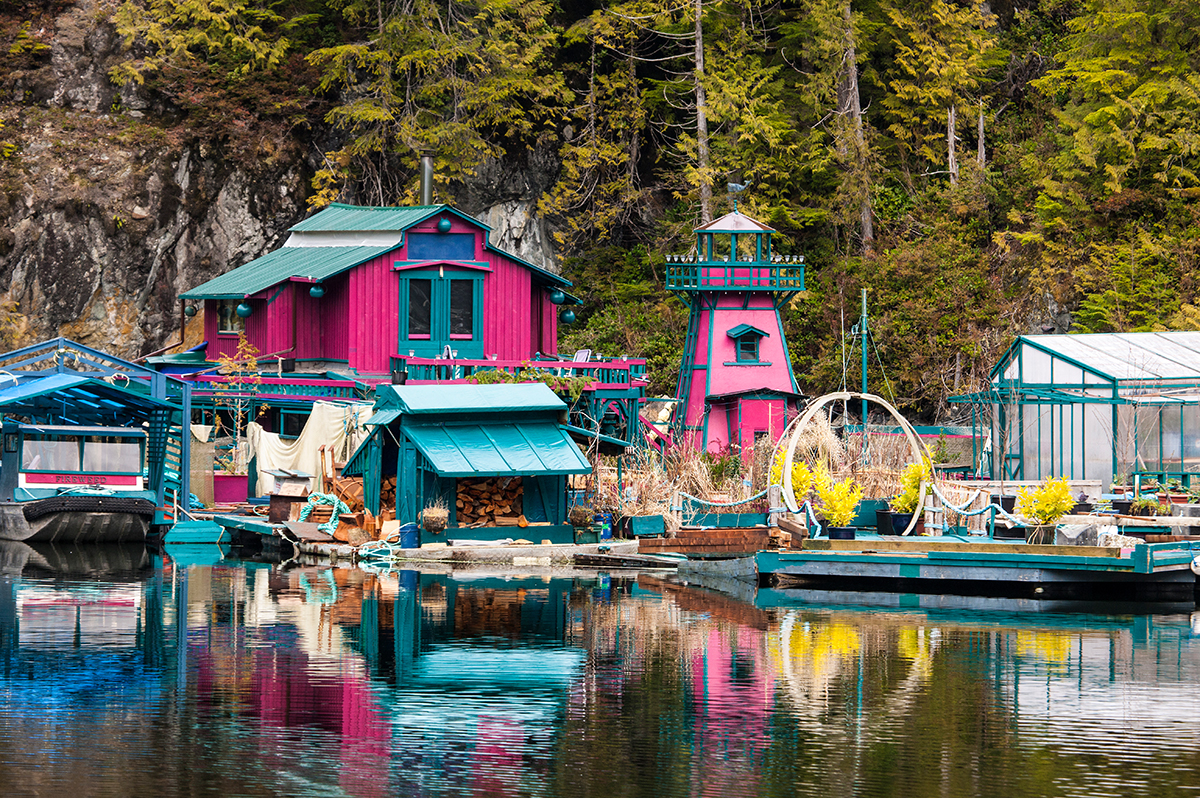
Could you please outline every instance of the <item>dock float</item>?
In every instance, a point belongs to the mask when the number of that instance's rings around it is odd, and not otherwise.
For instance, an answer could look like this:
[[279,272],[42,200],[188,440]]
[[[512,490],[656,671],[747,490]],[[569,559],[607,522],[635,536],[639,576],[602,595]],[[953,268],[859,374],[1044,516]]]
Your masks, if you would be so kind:
[[1098,547],[979,542],[964,538],[926,538],[874,537],[851,541],[807,540],[802,551],[760,551],[755,557],[761,584],[847,589],[851,585],[901,592],[1051,598],[1100,598],[1163,601],[1191,599],[1196,585],[1192,562],[1200,551],[1200,542],[1142,543],[1130,549]]

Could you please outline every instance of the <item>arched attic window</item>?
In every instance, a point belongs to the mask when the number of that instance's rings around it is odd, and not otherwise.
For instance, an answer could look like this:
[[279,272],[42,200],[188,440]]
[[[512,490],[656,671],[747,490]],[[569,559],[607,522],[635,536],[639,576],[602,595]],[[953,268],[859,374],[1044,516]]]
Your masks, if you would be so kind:
[[727,331],[727,335],[734,340],[736,349],[736,363],[760,363],[759,345],[762,338],[768,337],[769,333],[747,324],[741,324]]

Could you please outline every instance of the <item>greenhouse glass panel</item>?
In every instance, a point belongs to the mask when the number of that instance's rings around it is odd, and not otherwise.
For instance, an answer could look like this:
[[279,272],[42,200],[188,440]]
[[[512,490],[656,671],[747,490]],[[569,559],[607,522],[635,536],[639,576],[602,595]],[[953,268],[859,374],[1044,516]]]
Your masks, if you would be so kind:
[[1182,472],[1182,448],[1181,405],[1166,405],[1161,407],[1160,414],[1162,426],[1161,442],[1162,470],[1176,472]]
[[1185,432],[1183,442],[1183,450],[1184,472],[1189,473],[1200,473],[1200,406],[1194,405],[1185,405],[1183,409],[1183,420],[1182,427]]

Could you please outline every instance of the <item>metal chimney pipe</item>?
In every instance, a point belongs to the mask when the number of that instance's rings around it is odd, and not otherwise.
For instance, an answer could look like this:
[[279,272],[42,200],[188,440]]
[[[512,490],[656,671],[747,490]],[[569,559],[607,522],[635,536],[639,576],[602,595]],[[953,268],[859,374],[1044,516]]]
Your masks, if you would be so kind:
[[433,205],[433,185],[434,165],[432,153],[422,153],[420,159],[420,205],[425,206]]

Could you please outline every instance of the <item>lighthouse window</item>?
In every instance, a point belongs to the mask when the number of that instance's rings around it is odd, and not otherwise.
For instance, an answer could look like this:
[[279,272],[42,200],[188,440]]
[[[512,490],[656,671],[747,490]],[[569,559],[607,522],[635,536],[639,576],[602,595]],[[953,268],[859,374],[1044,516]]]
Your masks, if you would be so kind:
[[759,359],[759,344],[760,340],[759,336],[752,334],[747,334],[736,339],[737,353],[737,362],[757,362]]

